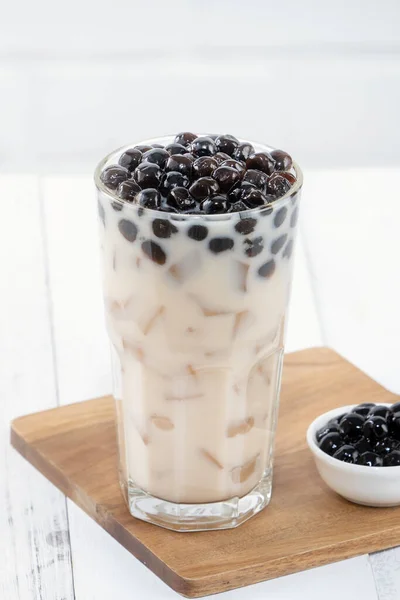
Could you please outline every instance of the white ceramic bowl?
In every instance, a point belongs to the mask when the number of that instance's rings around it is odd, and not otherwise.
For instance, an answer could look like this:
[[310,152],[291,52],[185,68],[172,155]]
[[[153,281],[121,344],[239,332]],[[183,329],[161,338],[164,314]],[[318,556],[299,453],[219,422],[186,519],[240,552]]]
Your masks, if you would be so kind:
[[[329,487],[340,495],[354,503],[377,507],[387,507],[400,505],[400,466],[390,467],[371,467],[346,463],[330,456],[318,448],[316,441],[316,432],[331,419],[353,409],[357,404],[338,408],[328,412],[320,416],[312,422],[307,431],[307,443],[314,457],[317,468],[322,478]],[[391,406],[389,403],[384,406]]]

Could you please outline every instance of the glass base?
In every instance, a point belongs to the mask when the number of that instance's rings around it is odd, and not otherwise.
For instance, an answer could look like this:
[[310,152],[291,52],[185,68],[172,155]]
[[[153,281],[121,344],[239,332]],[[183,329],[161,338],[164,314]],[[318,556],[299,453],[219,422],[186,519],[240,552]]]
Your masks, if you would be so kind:
[[240,525],[259,512],[270,503],[272,488],[272,469],[268,469],[259,484],[243,497],[235,497],[220,502],[199,504],[178,504],[157,498],[138,488],[131,480],[127,487],[123,485],[123,492],[132,516],[142,520],[174,531],[183,532],[203,531],[234,528]]

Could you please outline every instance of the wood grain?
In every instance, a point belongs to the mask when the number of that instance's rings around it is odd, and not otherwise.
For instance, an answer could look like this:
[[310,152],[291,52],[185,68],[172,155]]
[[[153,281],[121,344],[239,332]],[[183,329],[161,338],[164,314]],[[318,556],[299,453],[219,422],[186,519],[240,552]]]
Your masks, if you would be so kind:
[[26,412],[43,410],[57,406],[57,390],[54,371],[48,284],[46,273],[46,250],[43,235],[43,221],[41,211],[39,178],[32,175],[12,175],[0,174],[0,200],[1,208],[0,231],[0,271],[2,275],[0,301],[0,395],[1,399],[0,418],[0,599],[8,600],[73,600],[75,596],[72,574],[71,558],[65,497],[44,478],[34,471],[9,445],[9,424],[11,419]]
[[304,439],[307,424],[319,414],[334,407],[361,401],[390,402],[398,399],[329,349],[310,349],[286,357],[278,434],[273,497],[268,509],[235,530],[187,534],[180,534],[158,528],[132,518],[124,505],[117,481],[113,402],[107,397],[72,405],[17,419],[12,424],[12,443],[23,455],[125,547],[175,590],[191,598],[227,590],[365,553],[392,547],[400,542],[400,509],[375,509],[353,505],[328,490],[318,475]]

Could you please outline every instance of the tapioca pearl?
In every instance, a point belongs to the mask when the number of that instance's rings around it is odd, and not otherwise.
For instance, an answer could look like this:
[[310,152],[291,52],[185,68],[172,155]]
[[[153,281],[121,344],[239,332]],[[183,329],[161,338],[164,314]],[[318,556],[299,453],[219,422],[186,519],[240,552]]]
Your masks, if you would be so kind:
[[264,242],[262,236],[252,239],[245,239],[243,243],[244,243],[245,249],[245,253],[248,257],[252,258],[258,255],[263,251],[264,247]]
[[164,174],[161,181],[160,190],[163,196],[167,197],[172,190],[177,187],[183,187],[187,188],[190,184],[190,180],[188,176],[178,171],[171,171]]
[[267,204],[267,200],[265,196],[262,191],[256,188],[250,188],[244,192],[243,191],[242,197],[242,201],[250,208],[255,208],[263,206]]
[[240,144],[239,145],[235,150],[233,154],[233,158],[239,161],[246,161],[249,156],[254,154],[255,152],[254,147],[250,144],[245,142]]
[[183,145],[175,143],[171,143],[165,147],[165,150],[171,155],[180,154],[184,154],[189,150]]
[[239,173],[242,175],[246,171],[245,167],[242,163],[238,161],[233,159],[229,159],[221,163],[220,167],[230,167],[234,169]]
[[227,166],[220,166],[214,171],[212,176],[217,182],[219,186],[221,192],[227,193],[240,181],[241,177],[240,173],[235,169],[231,167]]
[[251,184],[255,186],[259,189],[264,193],[266,192],[267,188],[268,179],[268,175],[260,170],[250,169],[246,171],[243,177],[243,181]]
[[288,235],[287,234],[283,234],[272,242],[271,247],[271,252],[272,254],[276,254],[282,249],[285,244],[287,240]]
[[152,225],[152,229],[155,236],[159,238],[170,238],[172,234],[178,233],[178,228],[167,219],[160,219],[158,218],[153,220]]
[[200,157],[201,156],[211,156],[215,154],[217,150],[216,151],[216,146],[214,140],[207,136],[200,136],[193,141],[190,145],[190,152],[196,156]]
[[146,162],[142,162],[137,167],[134,172],[134,179],[139,185],[142,189],[151,188],[157,188],[161,181],[163,175],[162,171],[158,164]]
[[234,246],[234,239],[227,237],[217,237],[209,240],[209,248],[212,253],[217,254],[227,251],[231,250]]
[[224,161],[232,159],[231,158],[231,156],[223,152],[217,152],[213,157],[216,162],[217,162],[218,166],[221,166]]
[[212,157],[207,156],[205,157],[200,157],[195,160],[193,164],[193,174],[196,178],[207,177],[212,175],[215,170],[218,166],[217,161]]
[[158,165],[162,169],[163,169],[170,155],[164,148],[153,148],[142,155],[142,160]]
[[206,199],[201,203],[200,208],[201,211],[207,214],[222,214],[227,212],[229,204],[226,195],[218,194],[213,196]]
[[286,207],[282,207],[275,213],[274,218],[274,220],[273,220],[275,228],[278,228],[282,225],[286,218],[288,212]]
[[208,235],[208,229],[206,226],[202,225],[194,225],[190,226],[187,232],[188,237],[196,241],[203,241]]
[[143,189],[137,196],[136,199],[139,205],[145,208],[154,209],[152,210],[157,210],[161,208],[161,198],[160,194],[157,189],[153,188]]
[[191,197],[189,192],[186,188],[182,187],[176,187],[171,190],[166,201],[166,207],[173,208],[183,213],[196,211],[198,207],[197,202]]
[[249,156],[246,161],[246,168],[249,169],[262,171],[268,175],[272,174],[274,171],[274,166],[275,164],[271,156],[268,152],[260,152]]
[[235,230],[240,234],[244,235],[248,235],[253,232],[257,223],[257,219],[251,218],[244,218],[240,220],[235,224]]
[[160,148],[164,149],[164,145],[155,143],[154,143],[151,145],[153,149],[154,148],[160,149]]
[[233,153],[239,145],[239,140],[233,136],[228,134],[224,134],[226,135],[221,135],[216,138],[215,143],[218,152],[223,152],[232,157]]
[[196,157],[192,154],[188,152],[187,152],[181,156],[184,156],[190,160],[192,164],[193,164],[196,159]]
[[297,206],[296,206],[293,211],[291,215],[290,221],[290,225],[293,229],[297,224],[299,211]]
[[168,172],[175,171],[180,172],[185,175],[189,177],[191,176],[192,168],[192,162],[187,156],[183,155],[176,154],[169,157],[165,165],[165,170]]
[[183,146],[188,146],[198,137],[196,134],[189,132],[181,132],[175,136],[174,143],[179,144]]
[[121,166],[117,165],[112,165],[105,168],[101,173],[100,178],[106,187],[114,190],[118,188],[119,184],[126,180],[130,177],[130,172],[125,168]]
[[265,263],[259,268],[257,272],[259,276],[266,279],[270,278],[274,274],[276,267],[275,261],[276,260],[272,259]]
[[275,171],[285,171],[289,170],[292,166],[292,160],[291,156],[287,153],[281,150],[274,150],[271,152],[271,156],[275,162]]
[[279,198],[286,194],[290,190],[291,186],[288,180],[277,172],[276,171],[268,180],[267,193],[275,197],[275,198]]
[[[141,190],[140,186],[132,179],[129,179],[119,184],[117,191],[118,197],[129,202],[132,202],[136,196]],[[121,210],[122,206],[121,203],[118,203],[121,208],[115,208],[115,210]]]
[[138,228],[135,223],[130,220],[126,219],[121,219],[118,223],[118,228],[120,232],[125,239],[130,242],[134,242],[136,240],[138,233]]
[[288,259],[292,258],[290,257],[292,256],[294,243],[292,239],[290,239],[287,243],[283,251],[282,256]]
[[160,245],[155,242],[151,240],[144,240],[141,246],[143,252],[146,256],[148,258],[158,265],[164,265],[167,257],[166,254]]
[[97,202],[98,209],[98,213],[99,217],[105,227],[105,211],[103,206],[100,201],[99,199]]
[[219,186],[216,180],[210,177],[202,177],[197,180],[190,186],[189,191],[191,195],[195,200],[200,201],[204,200],[210,196],[219,193]]
[[291,173],[282,171],[283,172],[279,172],[279,175],[283,177],[292,185],[297,181],[295,176]]
[[154,146],[143,144],[139,144],[134,147],[134,149],[138,149],[142,154],[147,151],[151,150],[153,147]]
[[136,148],[129,149],[122,153],[118,161],[119,165],[127,169],[132,173],[138,165],[142,159],[142,153],[139,149],[135,147]]

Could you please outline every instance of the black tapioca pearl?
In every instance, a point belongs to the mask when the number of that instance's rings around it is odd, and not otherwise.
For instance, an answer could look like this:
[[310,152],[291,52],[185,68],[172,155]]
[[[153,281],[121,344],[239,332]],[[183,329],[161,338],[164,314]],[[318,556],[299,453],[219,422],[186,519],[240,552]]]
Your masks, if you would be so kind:
[[155,143],[151,144],[152,148],[158,148],[156,149],[164,148],[164,146],[165,145]]
[[186,147],[190,145],[197,137],[197,135],[193,133],[189,132],[181,132],[175,136],[174,143],[179,144]]
[[121,219],[118,223],[118,228],[120,232],[127,241],[132,242],[136,240],[138,232],[138,228],[135,223],[127,219]]
[[219,186],[216,180],[210,177],[202,177],[197,180],[190,186],[189,191],[191,195],[195,200],[200,201],[204,200],[210,196],[217,194],[219,191]]
[[234,239],[227,237],[219,237],[209,240],[209,247],[210,251],[216,254],[224,252],[232,249],[234,245]]
[[287,240],[287,234],[283,234],[275,240],[273,242],[271,245],[271,252],[272,254],[276,254],[282,249],[285,244]]
[[267,200],[265,196],[262,191],[256,188],[248,188],[242,195],[242,201],[250,208],[254,208],[262,206],[266,204]]
[[291,173],[282,171],[283,172],[279,172],[279,176],[280,175],[286,179],[292,185],[297,181],[295,176]]
[[105,211],[103,206],[100,201],[100,200],[97,201],[98,213],[99,217],[103,223],[104,227],[105,225]]
[[178,233],[178,228],[167,219],[163,219],[155,218],[152,223],[152,228],[154,235],[159,238],[170,238],[172,234]]
[[137,145],[133,148],[139,150],[142,154],[147,151],[152,149],[153,147],[154,146],[144,144],[141,144]]
[[[119,184],[117,191],[117,196],[123,200],[130,202],[133,202],[136,196],[141,190],[140,186],[132,179],[129,179]],[[122,210],[122,203],[117,203],[121,208],[112,207],[116,210]]]
[[296,206],[293,211],[291,215],[290,221],[290,225],[293,229],[296,225],[298,220],[298,216],[299,210],[298,212],[298,207]]
[[233,158],[240,161],[246,161],[249,157],[255,153],[254,148],[251,144],[250,144],[246,142],[239,144],[239,145],[235,150],[233,153]]
[[274,150],[271,152],[271,156],[275,162],[275,171],[285,171],[289,170],[292,166],[292,159],[289,154],[281,150]]
[[230,167],[234,169],[240,174],[242,175],[245,171],[245,167],[242,163],[237,160],[231,159],[227,159],[226,161],[222,162],[220,166],[223,167]]
[[216,162],[217,162],[218,166],[221,166],[224,161],[232,159],[231,158],[231,156],[223,152],[217,152],[213,157]]
[[104,185],[110,189],[117,189],[120,183],[128,179],[130,175],[128,169],[118,165],[112,165],[105,168],[101,173],[100,178]]
[[246,169],[258,170],[262,171],[268,175],[272,174],[274,171],[274,161],[269,153],[265,152],[261,152],[250,155],[247,159],[246,162]]
[[223,152],[231,156],[233,155],[234,151],[238,148],[239,144],[239,140],[233,136],[227,134],[225,135],[221,135],[216,138],[215,143],[218,152]]
[[284,177],[278,173],[274,173],[268,180],[267,193],[277,198],[281,197],[285,194],[290,190],[291,186],[288,180]]
[[142,162],[137,167],[134,172],[134,179],[139,185],[142,189],[151,188],[157,188],[161,181],[163,173],[159,166],[156,163]]
[[244,235],[248,235],[253,232],[257,223],[257,220],[253,218],[244,218],[240,220],[235,224],[235,230],[240,234]]
[[275,213],[273,222],[275,227],[278,228],[282,225],[286,218],[287,214],[287,209],[286,207],[282,207]]
[[253,169],[248,169],[245,173],[243,177],[243,182],[247,182],[255,186],[259,189],[264,193],[266,192],[267,188],[268,179],[268,175],[264,172]]
[[200,225],[194,225],[190,226],[187,232],[188,237],[192,239],[197,241],[201,241],[205,239],[208,235],[208,229],[206,226]]
[[258,275],[261,277],[265,278],[269,278],[274,274],[276,267],[275,261],[276,260],[272,259],[262,265],[258,270]]
[[218,164],[214,157],[210,157],[206,156],[207,157],[200,157],[195,160],[193,164],[193,174],[196,178],[207,177],[212,175],[214,171],[218,166]]
[[192,163],[191,159],[184,155],[175,154],[169,157],[165,165],[165,169],[167,172],[171,172],[175,171],[180,172],[185,175],[189,177],[191,176],[192,167]]
[[164,148],[153,148],[142,155],[142,160],[158,165],[162,169],[163,169],[170,155]]
[[249,257],[254,257],[261,253],[262,252],[264,248],[264,244],[262,236],[257,237],[252,240],[248,239],[247,239],[243,242],[246,247],[245,250],[245,254]]
[[195,139],[190,145],[190,152],[196,156],[200,157],[201,156],[213,156],[216,152],[216,146],[214,140],[207,136],[200,136]]
[[163,196],[167,197],[172,190],[177,187],[188,187],[190,183],[190,180],[188,176],[178,171],[170,171],[164,175],[161,182],[160,191]]
[[213,173],[213,177],[217,182],[219,186],[221,192],[227,193],[239,182],[241,177],[238,171],[232,167],[226,166],[225,167],[221,165]]
[[218,194],[217,195],[210,197],[206,199],[201,203],[200,208],[205,214],[221,214],[227,212],[228,208],[228,204],[226,195]]
[[143,207],[155,210],[160,209],[161,205],[161,197],[157,189],[153,188],[143,189],[137,196],[136,199],[139,205]]
[[165,149],[170,155],[181,154],[185,154],[188,150],[184,145],[175,143],[171,143],[165,147]]
[[291,238],[286,245],[283,251],[282,256],[289,259],[291,258],[293,251],[294,242]]
[[237,201],[232,203],[229,207],[228,211],[229,213],[245,211],[249,210],[249,208],[243,201],[239,200]]
[[118,161],[121,166],[128,169],[131,172],[133,172],[137,166],[138,166],[142,159],[142,153],[136,146],[135,148],[129,149],[122,153]]
[[192,164],[193,164],[196,159],[196,157],[192,154],[190,152],[187,152],[181,156],[184,156],[190,160]]
[[189,192],[186,188],[182,187],[174,187],[169,194],[166,202],[166,206],[175,208],[181,212],[191,212],[196,210],[198,205],[194,199],[190,196]]
[[160,245],[155,242],[151,240],[145,240],[141,246],[143,252],[148,258],[154,262],[159,265],[164,265],[166,261],[166,254]]

